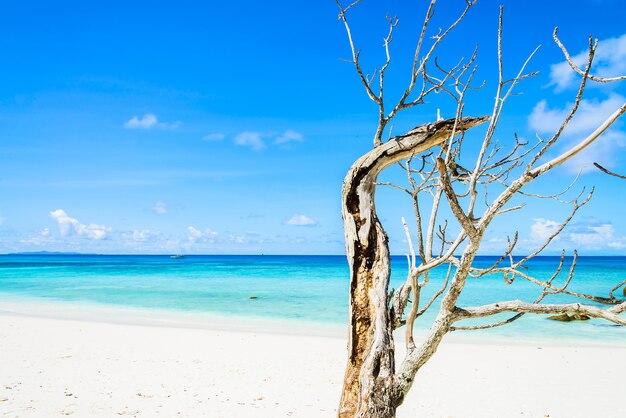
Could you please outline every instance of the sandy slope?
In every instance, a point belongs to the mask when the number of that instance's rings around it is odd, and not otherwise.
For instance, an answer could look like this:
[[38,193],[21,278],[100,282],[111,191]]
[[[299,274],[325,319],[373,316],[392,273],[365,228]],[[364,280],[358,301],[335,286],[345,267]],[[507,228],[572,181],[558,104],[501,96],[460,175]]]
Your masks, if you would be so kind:
[[[163,326],[129,325],[40,318],[3,314],[0,318],[0,417],[104,416],[171,417],[315,417],[334,416],[344,367],[345,340],[336,337],[189,329]],[[456,339],[444,344],[435,357],[422,371],[409,397],[399,412],[399,417],[545,417],[624,417],[623,395],[626,388],[623,378],[626,373],[626,345],[568,347],[555,345],[522,344],[516,346],[490,342],[460,342]]]

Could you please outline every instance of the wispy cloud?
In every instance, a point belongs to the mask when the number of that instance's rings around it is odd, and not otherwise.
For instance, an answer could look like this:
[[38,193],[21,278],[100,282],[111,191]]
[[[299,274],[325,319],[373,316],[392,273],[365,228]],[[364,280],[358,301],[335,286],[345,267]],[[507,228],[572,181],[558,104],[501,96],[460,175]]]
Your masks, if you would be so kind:
[[165,122],[160,122],[155,114],[149,113],[142,116],[143,117],[135,116],[127,121],[124,125],[125,128],[130,129],[174,129],[180,126],[181,122],[179,121],[167,123]]
[[[585,134],[595,129],[607,118],[621,106],[626,99],[618,94],[612,93],[604,100],[594,99],[581,101],[577,113],[566,129],[565,135]],[[546,100],[541,100],[534,108],[529,117],[529,124],[531,128],[539,133],[546,133],[553,134],[561,125],[572,107],[571,103],[566,104],[563,108],[550,108]]]
[[39,233],[35,235],[28,238],[22,239],[21,238],[20,243],[34,245],[40,245],[49,244],[55,241],[54,240],[50,232],[49,228],[44,228],[39,231]]
[[258,151],[265,149],[266,145],[262,138],[262,134],[258,132],[253,132],[248,131],[240,133],[234,139],[235,144],[242,146],[250,146],[253,150]]
[[160,232],[147,229],[142,230],[135,230],[128,232],[123,233],[122,236],[128,243],[145,243],[149,241],[153,241],[160,236]]
[[[576,222],[568,225],[554,241],[559,241],[559,246],[566,249],[583,249],[590,250],[613,249],[621,249],[626,248],[626,236],[616,236],[614,228],[610,222],[602,221],[592,218],[584,218]],[[555,233],[560,224],[558,221],[539,218],[531,225],[530,240],[535,243],[543,242],[550,236]]]
[[256,151],[260,151],[266,148],[268,143],[279,146],[295,142],[302,142],[304,139],[304,135],[292,129],[289,129],[281,133],[272,132],[244,131],[234,137],[234,143],[241,146],[247,146]]
[[157,126],[158,121],[157,117],[153,114],[146,114],[141,118],[135,116],[125,123],[123,127],[130,129],[149,129]]
[[316,221],[309,217],[305,215],[294,215],[284,223],[287,225],[296,226],[311,226],[316,225]]
[[215,241],[215,237],[219,234],[207,227],[204,231],[194,228],[192,225],[187,228],[188,234],[187,240],[191,243],[206,242],[210,243]]
[[568,227],[567,234],[569,239],[576,246],[581,248],[600,249],[606,248],[619,249],[626,248],[626,236],[616,236],[612,223],[606,221],[602,221],[594,218],[584,218]]
[[58,209],[50,212],[50,216],[57,222],[61,236],[72,236],[74,235],[84,237],[89,239],[98,240],[104,239],[112,230],[112,229],[103,225],[95,224],[82,224],[77,219],[70,217],[63,209]]
[[225,134],[221,133],[212,133],[202,137],[202,140],[205,141],[221,141],[225,139]]
[[610,223],[595,223],[593,224],[579,224],[574,226],[572,231],[569,234],[569,238],[576,244],[585,247],[601,247],[605,245],[615,244],[614,229]]
[[[626,73],[626,34],[619,37],[606,39],[599,42],[594,58],[592,73],[602,77],[610,77],[622,75]],[[556,86],[556,90],[559,91],[571,88],[576,87],[581,78],[572,70],[567,62],[564,61],[560,63],[552,65],[550,74],[551,84]],[[572,56],[572,59],[577,66],[582,67],[586,64],[588,51],[586,50]]]
[[283,144],[291,142],[300,142],[304,140],[304,135],[296,131],[290,129],[288,130],[287,130],[283,133],[275,138],[274,142],[277,144]]
[[157,201],[152,208],[152,211],[155,213],[160,215],[168,213],[168,208],[166,204],[165,203],[161,201]]

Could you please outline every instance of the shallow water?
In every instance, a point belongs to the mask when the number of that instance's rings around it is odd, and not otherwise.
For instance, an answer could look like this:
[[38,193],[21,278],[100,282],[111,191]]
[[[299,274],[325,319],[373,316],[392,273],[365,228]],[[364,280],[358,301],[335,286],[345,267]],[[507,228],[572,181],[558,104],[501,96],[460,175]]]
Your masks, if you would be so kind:
[[[323,324],[343,324],[347,322],[349,273],[344,256],[188,256],[183,259],[173,259],[165,255],[0,255],[0,310],[3,301],[27,300],[147,309],[156,312],[214,314],[258,321],[264,318]],[[607,341],[626,341],[626,330],[595,320],[571,323],[557,323],[538,316],[527,316],[507,326],[485,331],[472,331],[480,335],[519,338],[592,339]],[[609,289],[626,277],[626,257],[579,257],[575,277],[568,289],[607,296]],[[471,306],[503,300],[519,299],[531,301],[540,293],[539,289],[518,277],[512,285],[506,285],[501,275],[469,280],[458,306]],[[528,273],[544,279],[551,276],[559,261],[558,257],[538,257],[528,264]],[[405,257],[394,257],[392,261],[392,287],[397,287],[404,281],[407,271]],[[442,285],[447,268],[439,268],[431,276],[429,285],[422,292],[422,304]],[[436,302],[430,311],[416,322],[416,327],[422,330],[429,328],[438,306]],[[477,265],[486,267],[497,261],[497,257],[477,257]],[[553,296],[545,302],[572,301],[569,297]],[[554,281],[557,285],[565,279],[565,271]]]

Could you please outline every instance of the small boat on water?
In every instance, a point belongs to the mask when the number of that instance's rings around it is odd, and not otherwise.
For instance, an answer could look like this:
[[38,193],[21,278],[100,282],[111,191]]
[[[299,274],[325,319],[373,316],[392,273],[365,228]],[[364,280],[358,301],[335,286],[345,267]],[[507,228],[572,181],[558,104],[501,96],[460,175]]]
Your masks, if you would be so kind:
[[181,254],[176,254],[178,255],[171,255],[170,258],[173,259],[184,259],[185,257],[185,256]]

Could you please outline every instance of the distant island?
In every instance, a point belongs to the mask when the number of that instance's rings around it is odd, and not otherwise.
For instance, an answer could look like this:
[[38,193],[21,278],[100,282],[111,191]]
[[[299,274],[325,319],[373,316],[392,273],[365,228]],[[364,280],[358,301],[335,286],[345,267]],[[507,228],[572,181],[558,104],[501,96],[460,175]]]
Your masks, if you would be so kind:
[[98,255],[94,253],[90,253],[68,252],[61,252],[41,251],[37,251],[33,252],[23,252],[9,253],[5,255]]

